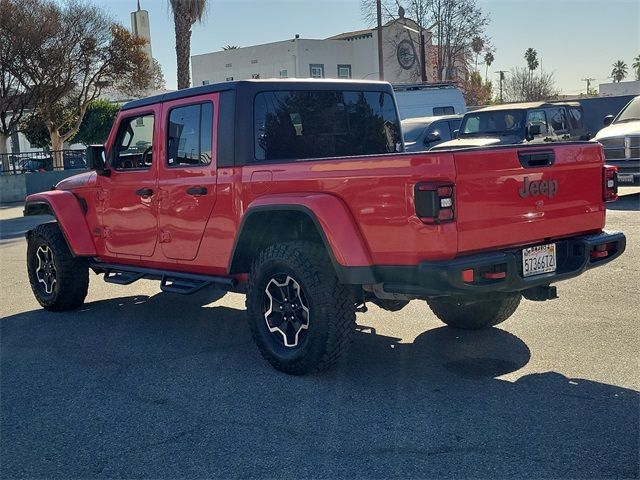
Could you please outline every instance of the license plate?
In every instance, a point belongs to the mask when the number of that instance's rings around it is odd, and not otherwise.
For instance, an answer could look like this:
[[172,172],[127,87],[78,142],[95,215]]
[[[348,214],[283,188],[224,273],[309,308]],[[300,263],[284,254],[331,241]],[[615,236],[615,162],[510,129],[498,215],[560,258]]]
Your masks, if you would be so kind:
[[523,275],[526,277],[556,271],[556,244],[548,244],[524,249],[523,248],[522,255]]
[[618,173],[617,176],[618,182],[621,183],[633,183],[634,178],[633,175],[634,174],[622,174]]

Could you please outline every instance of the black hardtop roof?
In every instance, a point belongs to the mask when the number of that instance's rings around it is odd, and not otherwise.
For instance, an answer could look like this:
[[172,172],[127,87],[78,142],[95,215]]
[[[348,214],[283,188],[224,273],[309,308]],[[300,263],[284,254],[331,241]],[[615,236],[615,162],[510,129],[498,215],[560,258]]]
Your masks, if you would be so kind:
[[322,79],[266,79],[262,80],[246,80],[230,81],[184,89],[131,101],[122,106],[120,110],[128,110],[173,100],[201,95],[245,88],[258,91],[267,89],[278,90],[307,89],[320,90],[351,89],[366,91],[387,91],[392,94],[392,87],[388,82],[372,81]]

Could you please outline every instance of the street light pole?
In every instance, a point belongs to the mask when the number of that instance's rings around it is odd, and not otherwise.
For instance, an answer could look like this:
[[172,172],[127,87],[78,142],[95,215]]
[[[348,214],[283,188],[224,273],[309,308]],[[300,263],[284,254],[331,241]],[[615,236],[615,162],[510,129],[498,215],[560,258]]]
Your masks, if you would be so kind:
[[379,79],[384,80],[383,60],[382,39],[382,17],[381,0],[376,0],[377,16],[377,39],[378,51],[379,73]]
[[505,73],[507,73],[507,71],[503,71],[501,70],[496,72],[494,72],[499,74],[499,81],[500,99],[500,103],[503,103],[503,81],[505,77]]

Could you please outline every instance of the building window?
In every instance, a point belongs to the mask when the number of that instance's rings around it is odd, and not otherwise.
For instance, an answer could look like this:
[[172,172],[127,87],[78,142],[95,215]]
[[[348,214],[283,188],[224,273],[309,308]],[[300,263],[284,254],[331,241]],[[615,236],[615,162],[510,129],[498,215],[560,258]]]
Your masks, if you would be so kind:
[[280,70],[279,73],[279,77],[282,78],[288,78],[288,72],[285,68],[285,70]]
[[260,79],[260,74],[252,74],[251,77],[253,79]]
[[202,83],[202,85],[209,85],[210,83],[210,81],[208,80],[203,80]]
[[233,81],[234,79],[234,77],[226,77],[226,81]]
[[232,67],[232,63],[228,63],[224,66],[227,68],[228,68]]
[[324,64],[310,64],[310,77],[313,78],[324,78]]
[[338,64],[340,65],[337,65],[338,78],[341,79],[348,79],[352,78],[351,69],[351,65],[342,64]]
[[251,59],[251,64],[257,64],[258,62],[258,60],[257,59],[253,59],[252,61]]

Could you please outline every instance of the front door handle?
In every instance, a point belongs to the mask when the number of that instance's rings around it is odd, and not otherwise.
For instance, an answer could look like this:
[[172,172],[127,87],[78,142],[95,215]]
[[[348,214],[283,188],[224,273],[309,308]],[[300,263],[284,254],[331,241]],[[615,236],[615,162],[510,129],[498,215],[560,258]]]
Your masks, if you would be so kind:
[[197,195],[204,195],[208,192],[206,187],[191,187],[186,190],[187,194],[196,196]]
[[147,196],[151,196],[153,194],[153,190],[150,188],[142,188],[135,191],[136,195],[143,197]]

